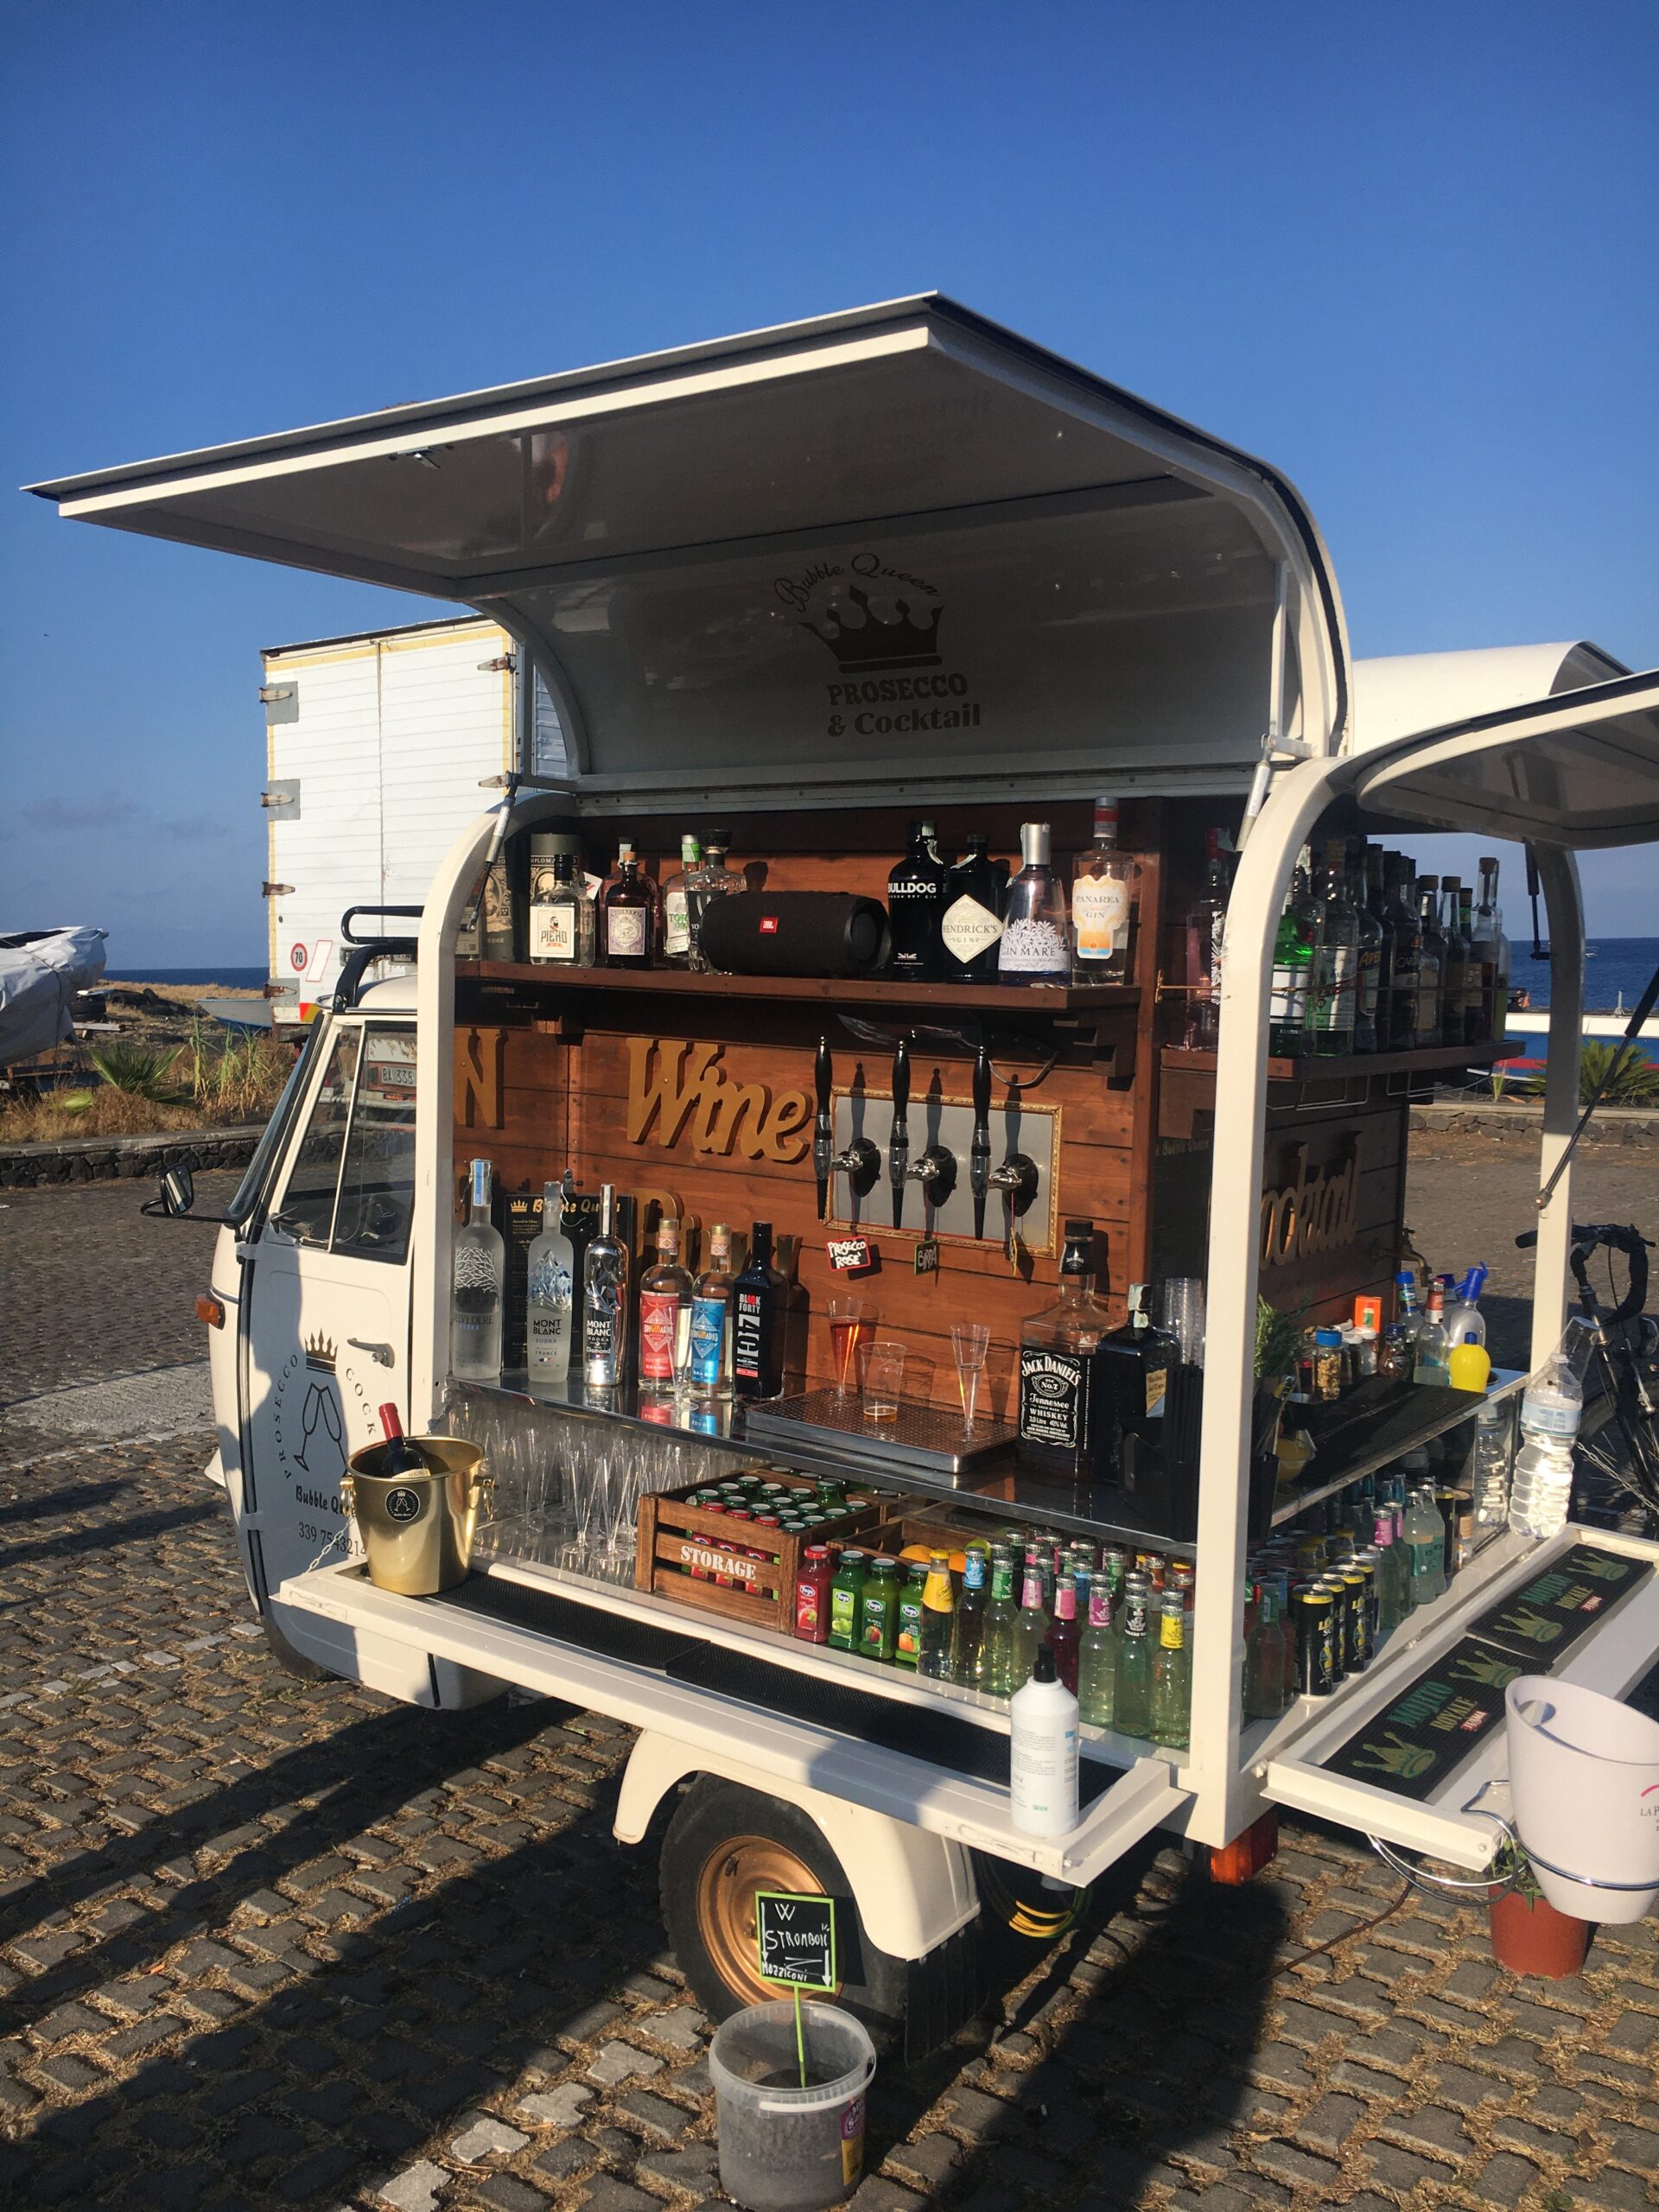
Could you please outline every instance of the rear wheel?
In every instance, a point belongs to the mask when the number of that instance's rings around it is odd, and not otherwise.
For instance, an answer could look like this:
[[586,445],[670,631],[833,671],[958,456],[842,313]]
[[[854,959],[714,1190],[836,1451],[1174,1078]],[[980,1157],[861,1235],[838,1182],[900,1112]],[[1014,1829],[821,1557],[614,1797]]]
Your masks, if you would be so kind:
[[799,1807],[717,1777],[703,1775],[685,1793],[668,1827],[660,1854],[660,1886],[664,1923],[681,1969],[702,2009],[717,2022],[747,2005],[785,1997],[786,1990],[760,1978],[754,1897],[758,1891],[775,1890],[826,1895],[836,1901],[836,1961],[842,1977],[834,1996],[882,2036],[891,2037],[905,2019],[908,1974],[907,1962],[876,1948],[865,1936],[847,1873],[820,1829]]

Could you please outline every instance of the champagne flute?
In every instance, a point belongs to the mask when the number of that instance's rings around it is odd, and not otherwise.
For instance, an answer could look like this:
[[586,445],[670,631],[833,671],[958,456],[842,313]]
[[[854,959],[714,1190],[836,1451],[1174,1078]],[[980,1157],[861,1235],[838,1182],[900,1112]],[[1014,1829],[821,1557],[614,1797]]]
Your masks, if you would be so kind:
[[951,1325],[951,1337],[964,1424],[964,1434],[972,1434],[977,1395],[988,1353],[990,1332],[988,1325],[972,1322],[956,1322]]

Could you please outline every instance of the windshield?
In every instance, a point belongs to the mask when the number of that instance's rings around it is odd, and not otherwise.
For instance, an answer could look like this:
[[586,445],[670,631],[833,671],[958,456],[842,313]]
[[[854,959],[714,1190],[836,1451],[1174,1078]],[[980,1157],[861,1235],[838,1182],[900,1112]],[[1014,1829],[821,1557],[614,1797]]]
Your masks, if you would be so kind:
[[273,1160],[277,1154],[305,1085],[321,1035],[327,1025],[321,1019],[308,1025],[304,1041],[295,1059],[293,1069],[250,1161],[243,1179],[226,1212],[226,1224],[245,1235],[265,1190]]

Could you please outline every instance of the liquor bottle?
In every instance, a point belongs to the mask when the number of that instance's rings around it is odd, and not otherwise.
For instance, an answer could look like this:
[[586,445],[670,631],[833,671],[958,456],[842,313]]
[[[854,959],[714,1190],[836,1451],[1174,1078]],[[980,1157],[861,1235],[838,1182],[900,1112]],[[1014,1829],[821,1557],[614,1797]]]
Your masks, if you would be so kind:
[[575,856],[566,851],[553,855],[549,867],[538,873],[533,884],[530,907],[529,958],[533,963],[587,967],[594,965],[594,920],[593,906],[575,882]]
[[1186,1013],[1183,1042],[1188,1049],[1215,1050],[1218,1036],[1225,913],[1230,888],[1230,870],[1221,848],[1218,830],[1207,831],[1208,863],[1205,887],[1185,918],[1185,964]]
[[617,879],[607,887],[601,915],[605,964],[616,967],[645,970],[654,965],[654,897],[651,886],[641,877],[639,863],[631,847],[625,845],[619,855]]
[[788,1287],[785,1276],[772,1265],[772,1231],[770,1223],[755,1222],[751,1231],[748,1264],[734,1286],[733,1345],[733,1377],[735,1394],[743,1399],[766,1399],[781,1395],[785,1385],[784,1353]]
[[735,1281],[730,1268],[732,1231],[728,1224],[715,1224],[709,1234],[709,1265],[696,1281],[690,1317],[690,1384],[696,1395],[704,1402],[729,1399],[733,1395],[731,1306]]
[[954,1636],[957,1605],[948,1551],[935,1549],[931,1553],[923,1588],[921,1635],[917,1671],[923,1678],[944,1681],[953,1680]]
[[1449,1388],[1448,1360],[1451,1347],[1445,1319],[1445,1279],[1437,1275],[1431,1280],[1426,1312],[1415,1337],[1413,1378],[1415,1383]]
[[1366,897],[1364,845],[1358,840],[1347,848],[1345,895],[1355,913],[1357,937],[1357,960],[1353,1044],[1355,1052],[1373,1052],[1380,1050],[1379,1027],[1385,935],[1382,925],[1372,912]]
[[378,1471],[386,1476],[423,1473],[429,1471],[429,1463],[425,1456],[404,1434],[398,1409],[394,1402],[388,1402],[377,1410],[386,1440]]
[[1057,1678],[1054,1654],[1046,1646],[1035,1654],[1032,1678],[1016,1693],[1010,1704],[1010,1820],[1016,1829],[1043,1835],[1065,1834],[1076,1827],[1078,1815],[1078,1707],[1076,1697]]
[[1179,1592],[1166,1592],[1160,1609],[1158,1643],[1153,1656],[1148,1730],[1154,1743],[1172,1748],[1184,1748],[1189,1740],[1191,1681],[1190,1655],[1186,1643],[1185,1601]]
[[910,823],[906,856],[889,872],[887,900],[892,940],[892,975],[895,980],[921,982],[938,981],[941,969],[941,931],[945,899],[946,870],[928,849],[924,823]]
[[1002,908],[1007,880],[988,855],[988,841],[982,835],[969,836],[963,856],[947,872],[941,926],[941,973],[944,980],[954,982],[995,982],[997,978],[998,950],[1003,930]]
[[1380,847],[1363,842],[1360,849],[1360,879],[1357,893],[1357,903],[1376,925],[1379,934],[1373,1020],[1376,1051],[1394,1050],[1395,927],[1390,911],[1384,878],[1384,854]]
[[1347,893],[1344,842],[1332,839],[1326,843],[1321,873],[1318,928],[1310,988],[1310,1026],[1313,1054],[1327,1057],[1344,1056],[1354,1051],[1359,955],[1358,916]]
[[1033,1548],[1028,1548],[1021,1587],[1020,1605],[1012,1629],[1012,1676],[1015,1691],[1029,1678],[1036,1651],[1046,1642],[1052,1619],[1044,1601],[1042,1573]]
[[526,1354],[528,1387],[531,1393],[563,1389],[568,1380],[574,1294],[574,1249],[562,1225],[563,1192],[561,1183],[550,1181],[544,1185],[542,1230],[531,1245],[527,1255]]
[[642,1385],[658,1388],[671,1386],[685,1373],[689,1353],[693,1289],[692,1279],[680,1262],[680,1224],[677,1218],[663,1218],[657,1231],[657,1262],[641,1281],[639,1297],[639,1376]]
[[1146,1577],[1137,1573],[1126,1578],[1119,1622],[1114,1698],[1116,1729],[1122,1733],[1140,1738],[1149,1737],[1151,1726],[1152,1642],[1149,1631],[1150,1592]]
[[1014,1630],[1018,1611],[1013,1596],[1014,1566],[1012,1554],[1007,1545],[996,1544],[991,1554],[991,1595],[985,1611],[980,1641],[976,1670],[971,1686],[994,1697],[1009,1697],[1014,1690]]
[[1029,822],[1020,826],[1022,868],[1008,886],[1003,909],[1003,931],[998,948],[998,981],[1016,985],[1065,984],[1071,977],[1071,950],[1065,893],[1058,876],[1051,864],[1050,824]]
[[1481,882],[1474,928],[1479,941],[1483,969],[1484,1039],[1502,1042],[1506,1032],[1510,969],[1510,947],[1503,928],[1502,912],[1497,901],[1499,863],[1496,857],[1484,855],[1479,861]]
[[1391,851],[1383,855],[1383,905],[1392,935],[1391,1007],[1388,1024],[1389,1050],[1409,1051],[1416,1043],[1419,1016],[1421,929],[1410,895],[1411,865],[1404,855]]
[[1415,1041],[1419,1048],[1438,1047],[1445,1042],[1442,1024],[1443,980],[1446,953],[1445,940],[1438,921],[1438,879],[1420,878],[1415,884],[1419,926],[1418,1001]]
[[1461,1046],[1465,1040],[1465,1010],[1468,990],[1468,972],[1472,949],[1459,930],[1459,878],[1440,878],[1439,923],[1443,943],[1441,982],[1441,1043],[1450,1049]]
[[1099,1448],[1094,1415],[1095,1352],[1109,1325],[1109,1312],[1093,1293],[1093,1220],[1075,1217],[1066,1221],[1057,1303],[1021,1325],[1020,1356],[1019,1433],[1021,1445],[1034,1455],[1078,1478],[1093,1472]]
[[1412,1492],[1405,1516],[1404,1536],[1408,1563],[1408,1586],[1413,1610],[1442,1595],[1447,1585],[1445,1567],[1446,1526],[1429,1485],[1421,1484]]
[[914,1670],[919,1668],[923,1636],[924,1593],[929,1571],[925,1561],[907,1562],[907,1575],[899,1598],[893,1660],[896,1665]]
[[1047,1639],[1054,1653],[1058,1677],[1074,1694],[1077,1690],[1081,1632],[1077,1615],[1076,1580],[1070,1572],[1063,1572],[1056,1577],[1053,1618]]
[[1170,1372],[1180,1359],[1179,1344],[1172,1333],[1152,1323],[1148,1284],[1131,1284],[1128,1292],[1128,1319],[1122,1328],[1109,1332],[1101,1340],[1096,1357],[1096,1415],[1107,1476],[1131,1491],[1166,1472],[1165,1429]]
[[1459,885],[1458,894],[1458,931],[1466,950],[1463,1042],[1471,1045],[1484,1041],[1485,1035],[1484,981],[1481,948],[1474,939],[1472,908],[1473,893],[1471,887]]
[[688,833],[681,836],[681,868],[669,878],[663,889],[663,953],[665,964],[683,968],[691,966],[691,940],[690,884],[700,870],[700,849],[697,838]]
[[984,1653],[984,1630],[988,1602],[987,1582],[989,1561],[988,1548],[981,1541],[965,1547],[962,1591],[954,1612],[950,1662],[950,1678],[962,1688],[981,1688]]
[[1138,908],[1139,863],[1118,849],[1118,809],[1115,798],[1098,798],[1094,804],[1094,844],[1078,856],[1074,865],[1071,904],[1073,980],[1081,982],[1122,982],[1129,980],[1133,938]]
[[1306,849],[1293,874],[1275,937],[1270,996],[1269,1052],[1274,1058],[1296,1058],[1306,1049],[1309,976],[1317,925],[1310,898]]
[[470,1206],[467,1222],[454,1231],[453,1246],[451,1372],[457,1380],[499,1382],[502,1353],[502,1306],[505,1271],[505,1241],[490,1219],[492,1166],[487,1159],[474,1159],[470,1165]]
[[1082,1719],[1091,1726],[1111,1728],[1115,1724],[1115,1681],[1118,1640],[1112,1621],[1112,1590],[1109,1575],[1102,1570],[1089,1578],[1088,1621],[1079,1642],[1077,1691]]
[[690,939],[690,966],[697,972],[709,972],[710,963],[701,947],[702,922],[709,904],[715,899],[745,890],[746,880],[741,873],[727,868],[726,861],[731,841],[731,832],[724,828],[711,830],[702,845],[702,863],[686,885]]
[[583,1266],[584,1382],[592,1388],[613,1389],[624,1381],[626,1364],[628,1255],[615,1234],[615,1186],[607,1183],[601,1185],[600,1230],[586,1248]]

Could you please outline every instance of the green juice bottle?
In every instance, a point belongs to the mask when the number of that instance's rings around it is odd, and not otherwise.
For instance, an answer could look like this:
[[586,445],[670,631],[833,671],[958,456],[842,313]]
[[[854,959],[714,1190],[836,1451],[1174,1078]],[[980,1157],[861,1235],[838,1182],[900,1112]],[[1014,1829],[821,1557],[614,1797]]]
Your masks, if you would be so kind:
[[923,1639],[924,1593],[928,1574],[927,1567],[920,1561],[910,1564],[906,1582],[899,1592],[897,1617],[897,1632],[893,1656],[897,1665],[916,1671],[919,1665]]
[[839,1565],[830,1586],[830,1626],[828,1642],[832,1648],[850,1651],[859,1644],[862,1595],[868,1575],[868,1554],[857,1548],[849,1548],[842,1552]]
[[895,1656],[899,1623],[899,1589],[897,1579],[897,1560],[888,1555],[877,1555],[873,1560],[861,1596],[859,1638],[856,1648],[866,1659],[890,1663]]

